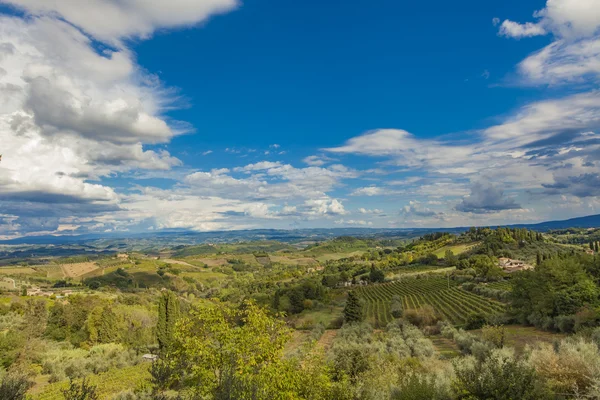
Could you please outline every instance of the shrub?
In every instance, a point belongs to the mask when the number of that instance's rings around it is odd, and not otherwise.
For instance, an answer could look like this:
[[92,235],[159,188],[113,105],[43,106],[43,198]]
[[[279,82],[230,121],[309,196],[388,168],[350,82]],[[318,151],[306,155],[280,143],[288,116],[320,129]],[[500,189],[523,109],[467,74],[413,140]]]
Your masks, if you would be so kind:
[[517,399],[529,399],[534,400],[546,398],[550,398],[545,387],[538,377],[534,368],[530,366],[525,362],[516,358],[513,352],[506,349],[495,350],[483,361],[478,361],[472,357],[468,357],[458,360],[454,364],[456,374],[455,389],[459,398],[508,400]]
[[404,313],[404,318],[412,324],[420,328],[427,326],[432,326],[436,324],[440,319],[436,314],[432,306],[426,304],[425,306],[415,309],[406,310]]
[[64,396],[65,400],[97,400],[101,397],[97,394],[97,389],[95,385],[90,385],[85,378],[80,383],[70,380],[68,388],[63,390],[62,392]]
[[391,396],[391,400],[413,400],[430,399],[432,400],[440,398],[436,384],[436,377],[412,373],[405,377],[400,383],[399,387],[393,389]]
[[563,333],[569,333],[573,332],[575,325],[575,317],[570,315],[559,315],[561,316],[557,316],[554,320],[555,325],[558,330]]
[[484,314],[480,313],[473,313],[468,316],[467,321],[465,327],[468,330],[479,329],[485,325],[487,321],[486,322],[486,317]]
[[5,400],[24,400],[26,397],[26,391],[34,384],[28,378],[25,374],[19,373],[10,373],[6,374],[0,383],[0,399]]
[[556,346],[545,344],[540,344],[530,352],[530,363],[547,383],[549,387],[557,393],[574,394],[584,394],[593,387],[600,377],[600,353],[596,344],[580,339],[565,339]]

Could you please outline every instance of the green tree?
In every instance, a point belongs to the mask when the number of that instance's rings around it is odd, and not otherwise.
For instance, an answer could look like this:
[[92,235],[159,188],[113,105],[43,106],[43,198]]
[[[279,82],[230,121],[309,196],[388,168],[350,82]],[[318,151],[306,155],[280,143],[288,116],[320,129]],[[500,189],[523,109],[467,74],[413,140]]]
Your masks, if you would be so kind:
[[69,331],[68,320],[64,304],[58,301],[50,308],[48,319],[48,322],[45,333],[45,336],[51,339],[58,341],[63,341],[68,339]]
[[494,350],[490,356],[480,363],[471,357],[457,360],[454,365],[456,374],[455,389],[459,398],[473,400],[485,399],[496,400],[513,400],[517,399],[532,400],[551,398],[543,384],[538,377],[534,368],[517,359],[511,354],[502,350]]
[[5,375],[0,383],[0,399],[5,400],[26,400],[26,393],[33,384],[28,378],[25,374],[12,372]]
[[370,271],[369,278],[372,283],[383,282],[385,281],[385,275],[381,269],[373,267],[372,266]]
[[88,318],[87,325],[89,340],[92,343],[107,343],[118,342],[120,338],[120,332],[121,324],[116,315],[112,310],[112,305],[105,305],[103,306],[99,306],[93,309]]
[[362,322],[365,316],[364,309],[363,300],[353,291],[349,291],[345,307],[343,312],[344,314],[344,319],[346,323]]
[[288,393],[298,385],[288,380],[294,380],[294,369],[284,361],[282,354],[283,348],[290,335],[284,321],[270,317],[265,310],[250,302],[245,302],[242,307],[232,308],[219,304],[212,306],[193,309],[188,316],[182,318],[177,322],[169,349],[162,355],[153,371],[156,381],[160,379],[163,388],[172,388],[185,389],[198,398],[231,399],[252,399],[256,398],[297,399]]
[[176,294],[171,291],[164,291],[159,301],[158,307],[157,338],[160,348],[164,349],[168,347],[172,339],[176,321],[180,318],[180,304]]
[[38,298],[28,298],[25,305],[23,333],[29,338],[34,337],[40,337],[45,332],[47,323],[48,313],[46,300]]
[[450,249],[449,249],[445,251],[444,261],[447,266],[456,266],[458,263],[458,259]]
[[401,318],[403,315],[403,307],[401,299],[398,295],[394,295],[391,300],[390,308],[390,312],[394,318]]

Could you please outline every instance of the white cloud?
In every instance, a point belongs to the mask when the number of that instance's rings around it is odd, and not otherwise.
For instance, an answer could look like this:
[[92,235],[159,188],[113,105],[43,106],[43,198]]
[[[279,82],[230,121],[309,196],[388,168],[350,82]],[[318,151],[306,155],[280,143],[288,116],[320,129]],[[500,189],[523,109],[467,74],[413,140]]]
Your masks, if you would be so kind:
[[[190,24],[203,21],[210,15],[230,8],[234,3],[228,0],[195,2],[177,0],[167,3],[131,0],[118,2],[93,0],[85,2],[16,0],[9,3],[27,9],[28,17],[0,16],[0,146],[3,159],[0,165],[0,209],[10,211],[10,225],[3,220],[2,232],[24,235],[34,231],[49,232],[65,226],[73,227],[78,224],[99,229],[111,229],[106,222],[96,223],[123,209],[123,195],[101,182],[102,178],[140,169],[165,170],[181,165],[181,161],[161,149],[148,150],[147,146],[170,142],[173,137],[191,131],[186,124],[166,119],[162,113],[173,106],[173,91],[162,86],[158,78],[137,65],[134,54],[120,39],[127,37],[146,37],[156,29]],[[98,50],[98,41],[110,42],[112,49]],[[46,217],[50,223],[40,223]]]
[[519,71],[523,77],[526,84],[546,84],[559,85],[591,78],[596,82],[600,74],[600,7],[597,0],[548,0],[545,8],[534,13],[539,22],[520,24],[506,19],[500,27],[499,34],[509,37],[518,38],[541,35],[552,33],[555,38],[554,42],[537,52],[531,55],[519,64]]
[[504,196],[504,190],[498,185],[494,185],[487,182],[475,182],[472,187],[470,195],[464,198],[456,207],[456,211],[476,213],[487,213],[496,212],[504,210],[512,210],[522,208],[515,200]]
[[347,220],[343,219],[340,219],[333,222],[338,225],[355,226],[372,226],[373,222],[372,221],[360,220],[352,220],[354,219]]
[[362,207],[357,210],[360,214],[372,214],[376,215],[385,213],[380,209],[370,209],[362,208]]
[[600,76],[600,38],[593,38],[573,42],[569,42],[562,40],[555,41],[537,52],[529,56],[518,65],[519,72],[526,78],[528,83],[535,84],[548,84],[555,85],[583,81],[588,77],[595,79]]
[[19,7],[36,16],[59,16],[64,19],[79,27],[96,38],[113,43],[119,39],[135,37],[147,38],[156,30],[162,28],[171,28],[196,24],[205,20],[212,15],[228,11],[236,7],[238,3],[236,0],[173,0],[167,1],[128,0],[118,1],[92,0],[80,1],[51,0],[2,0],[5,2]]
[[528,22],[524,24],[517,23],[509,20],[505,20],[500,26],[499,35],[515,38],[530,37],[544,35],[547,33],[542,25]]
[[331,158],[324,155],[312,155],[303,159],[303,162],[309,165],[309,166],[313,166],[320,167],[329,163],[336,160]]

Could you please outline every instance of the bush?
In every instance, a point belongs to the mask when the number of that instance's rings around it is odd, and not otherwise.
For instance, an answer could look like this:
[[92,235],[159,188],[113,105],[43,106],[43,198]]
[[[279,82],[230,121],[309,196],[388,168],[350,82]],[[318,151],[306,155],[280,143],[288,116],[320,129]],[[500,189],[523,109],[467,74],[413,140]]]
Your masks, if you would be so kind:
[[503,350],[493,350],[489,356],[483,361],[478,361],[472,357],[467,357],[459,360],[454,363],[456,375],[455,387],[458,397],[473,399],[493,399],[498,400],[529,399],[533,400],[550,398],[547,390],[533,368],[523,361],[517,359],[512,351]]
[[441,398],[438,393],[438,389],[436,385],[436,377],[412,373],[403,379],[398,387],[392,390],[391,400],[413,400],[430,399],[432,400]]
[[97,400],[100,398],[97,392],[96,386],[89,384],[86,379],[82,379],[81,383],[77,383],[71,380],[68,388],[62,391],[64,396],[65,400]]
[[480,329],[481,328],[485,325],[487,321],[485,315],[481,313],[473,313],[468,316],[467,321],[465,327],[468,330]]
[[575,325],[575,317],[570,315],[563,315],[555,317],[555,322],[554,322],[556,327],[560,332],[565,333],[572,333],[574,329]]
[[0,399],[5,400],[24,400],[26,397],[26,393],[29,388],[33,386],[33,382],[29,380],[25,374],[19,373],[10,373],[5,375],[0,384]]
[[540,376],[547,382],[549,387],[557,393],[584,395],[593,388],[600,378],[600,353],[596,344],[580,339],[566,339],[554,346],[546,344],[540,344],[530,352],[530,363]]
[[413,325],[422,328],[428,326],[432,326],[436,324],[440,319],[436,314],[433,308],[429,305],[425,305],[425,306],[415,309],[406,310],[404,313],[404,318]]

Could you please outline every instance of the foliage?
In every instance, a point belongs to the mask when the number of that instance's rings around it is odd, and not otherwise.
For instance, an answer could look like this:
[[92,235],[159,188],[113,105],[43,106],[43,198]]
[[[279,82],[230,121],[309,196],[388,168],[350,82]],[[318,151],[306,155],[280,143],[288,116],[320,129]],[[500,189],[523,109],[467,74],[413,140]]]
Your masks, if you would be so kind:
[[533,270],[522,271],[516,274],[511,281],[512,285],[512,304],[514,312],[521,321],[530,323],[541,328],[548,329],[554,328],[569,333],[575,326],[574,317],[566,317],[573,316],[587,306],[595,307],[599,305],[598,300],[600,292],[594,281],[594,276],[588,272],[594,264],[591,260],[578,257],[548,259]]
[[403,315],[403,307],[401,298],[397,295],[394,295],[391,300],[390,307],[390,311],[391,315],[395,318],[401,318]]
[[249,391],[258,390],[268,390],[273,381],[265,377],[275,372],[273,368],[281,363],[281,353],[288,336],[288,332],[282,321],[269,317],[264,310],[249,302],[245,302],[242,307],[233,309],[222,305],[194,308],[189,315],[180,319],[176,324],[171,347],[157,362],[170,367],[172,372],[168,386],[173,387],[184,387],[200,396],[213,395],[216,399],[228,394],[233,398],[245,399],[249,397]]
[[499,400],[526,399],[536,400],[549,397],[546,389],[537,375],[535,369],[522,360],[517,359],[513,353],[507,350],[495,350],[483,361],[478,361],[472,357],[467,357],[456,361],[454,365],[456,374],[455,389],[459,398],[470,399],[495,399]]
[[363,321],[365,316],[363,301],[354,291],[349,291],[346,303],[344,310],[344,318],[346,323],[354,323]]
[[26,393],[29,388],[33,386],[33,382],[23,373],[17,372],[13,372],[5,375],[0,382],[0,399],[5,400],[24,400],[26,397]]
[[79,384],[78,382],[71,380],[69,383],[69,387],[63,391],[63,393],[65,400],[98,400],[99,397],[96,386],[90,385],[88,381],[84,377]]
[[176,322],[180,315],[180,307],[179,300],[174,292],[170,291],[164,291],[159,301],[158,307],[157,338],[160,348],[164,349],[168,348],[172,340]]
[[531,351],[530,362],[540,376],[555,393],[569,394],[574,395],[578,394],[585,395],[588,391],[592,390],[594,385],[598,383],[600,378],[600,353],[596,344],[579,339],[566,339],[554,346],[539,344]]

